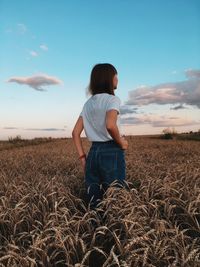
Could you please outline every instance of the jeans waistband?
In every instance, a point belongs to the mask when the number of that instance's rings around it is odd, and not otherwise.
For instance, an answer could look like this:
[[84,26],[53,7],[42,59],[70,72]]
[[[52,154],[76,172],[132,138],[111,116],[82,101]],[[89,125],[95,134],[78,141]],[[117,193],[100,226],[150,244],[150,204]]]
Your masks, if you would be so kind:
[[115,140],[109,140],[107,141],[92,141],[92,147],[100,146],[109,145],[109,144],[112,145],[117,145],[118,147],[118,145]]

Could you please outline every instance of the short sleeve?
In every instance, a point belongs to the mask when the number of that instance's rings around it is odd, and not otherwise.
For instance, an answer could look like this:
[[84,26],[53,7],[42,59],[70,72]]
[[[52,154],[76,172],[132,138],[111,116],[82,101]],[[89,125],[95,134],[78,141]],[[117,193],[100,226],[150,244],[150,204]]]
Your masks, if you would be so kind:
[[119,115],[120,111],[120,107],[121,101],[119,97],[115,96],[113,97],[112,97],[108,103],[108,105],[106,111],[113,109],[117,110]]
[[78,115],[83,117],[84,109],[85,104],[84,104],[80,113],[80,114]]

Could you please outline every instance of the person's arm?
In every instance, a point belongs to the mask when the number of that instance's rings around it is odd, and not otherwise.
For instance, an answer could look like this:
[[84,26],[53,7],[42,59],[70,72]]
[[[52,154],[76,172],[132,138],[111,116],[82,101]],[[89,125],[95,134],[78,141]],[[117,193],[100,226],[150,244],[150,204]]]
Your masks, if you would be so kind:
[[115,109],[111,109],[106,112],[106,128],[109,133],[111,136],[115,141],[117,143],[121,146],[120,147],[122,146],[122,141],[118,127],[116,121],[117,123],[117,117],[118,111]]
[[83,149],[81,138],[80,136],[82,131],[83,131],[84,126],[83,123],[83,117],[81,116],[80,115],[76,123],[72,132],[72,135],[73,141],[76,147],[77,151],[80,157],[81,156],[85,154],[85,153]]

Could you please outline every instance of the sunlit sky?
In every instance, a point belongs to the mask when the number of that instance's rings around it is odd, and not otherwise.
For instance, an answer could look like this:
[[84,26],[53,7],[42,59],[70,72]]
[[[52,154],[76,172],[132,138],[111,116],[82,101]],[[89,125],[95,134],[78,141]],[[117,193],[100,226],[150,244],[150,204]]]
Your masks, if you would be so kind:
[[62,0],[56,1],[22,0],[18,1],[0,0],[0,140],[6,140],[19,134],[23,138],[46,137],[70,137],[72,130],[85,102],[90,96],[86,96],[86,88],[88,84],[92,67],[98,63],[111,63],[117,68],[119,82],[115,94],[121,98],[121,133],[126,135],[151,134],[161,133],[164,128],[173,127],[179,132],[200,129],[200,0],[171,0],[167,1],[155,0],[100,0]]

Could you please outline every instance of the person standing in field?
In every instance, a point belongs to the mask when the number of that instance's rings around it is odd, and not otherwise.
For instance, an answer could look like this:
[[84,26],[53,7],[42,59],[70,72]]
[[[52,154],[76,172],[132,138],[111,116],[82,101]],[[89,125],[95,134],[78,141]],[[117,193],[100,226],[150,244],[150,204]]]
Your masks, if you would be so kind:
[[[94,66],[91,72],[90,81],[88,89],[91,96],[85,103],[72,132],[72,138],[78,152],[85,176],[85,182],[87,199],[92,209],[95,209],[100,201],[102,200],[103,194],[112,183],[117,186],[129,188],[125,180],[126,174],[125,151],[128,147],[128,142],[120,133],[120,125],[119,121],[120,107],[121,100],[113,91],[117,89],[118,79],[118,74],[116,68],[112,65],[108,63],[101,63]],[[83,128],[88,139],[92,143],[87,156],[84,152],[80,135],[81,135]]]

